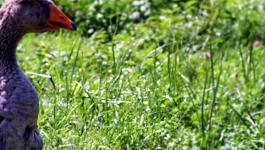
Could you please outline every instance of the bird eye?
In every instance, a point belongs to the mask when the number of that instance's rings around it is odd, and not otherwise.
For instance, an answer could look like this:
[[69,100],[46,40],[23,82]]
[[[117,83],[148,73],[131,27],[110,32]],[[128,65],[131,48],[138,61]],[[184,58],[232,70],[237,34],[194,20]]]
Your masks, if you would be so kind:
[[38,8],[42,5],[38,2],[33,2],[33,7]]

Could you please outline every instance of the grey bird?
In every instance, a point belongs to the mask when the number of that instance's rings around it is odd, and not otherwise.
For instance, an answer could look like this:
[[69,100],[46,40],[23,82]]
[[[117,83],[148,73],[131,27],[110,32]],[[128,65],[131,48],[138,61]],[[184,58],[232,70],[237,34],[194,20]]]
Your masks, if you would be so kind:
[[53,31],[62,28],[72,30],[76,30],[75,24],[60,10],[59,10],[51,0],[6,0],[0,9],[0,150],[41,150],[43,147],[43,142],[38,130],[37,125],[39,100],[35,89],[18,65],[16,57],[16,48],[18,43],[25,34],[32,32],[38,32]]

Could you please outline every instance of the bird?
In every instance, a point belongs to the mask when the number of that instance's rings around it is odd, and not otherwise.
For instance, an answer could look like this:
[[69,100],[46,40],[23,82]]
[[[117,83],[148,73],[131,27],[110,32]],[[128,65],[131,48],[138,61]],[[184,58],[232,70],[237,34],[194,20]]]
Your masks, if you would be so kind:
[[32,84],[18,64],[16,54],[16,47],[25,34],[34,32],[39,33],[61,29],[68,29],[73,31],[77,29],[75,23],[68,17],[50,0],[5,0],[0,10],[0,150],[39,150],[43,149],[43,141],[39,132],[37,124],[39,109],[39,101],[37,92]]

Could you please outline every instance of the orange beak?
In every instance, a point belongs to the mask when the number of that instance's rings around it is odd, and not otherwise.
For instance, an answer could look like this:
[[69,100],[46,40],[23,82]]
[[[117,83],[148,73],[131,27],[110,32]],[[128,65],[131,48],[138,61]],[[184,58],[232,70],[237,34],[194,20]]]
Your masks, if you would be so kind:
[[57,30],[61,28],[72,30],[76,30],[76,25],[58,8],[52,3],[49,4],[50,11],[50,15],[48,19],[48,28],[51,30]]

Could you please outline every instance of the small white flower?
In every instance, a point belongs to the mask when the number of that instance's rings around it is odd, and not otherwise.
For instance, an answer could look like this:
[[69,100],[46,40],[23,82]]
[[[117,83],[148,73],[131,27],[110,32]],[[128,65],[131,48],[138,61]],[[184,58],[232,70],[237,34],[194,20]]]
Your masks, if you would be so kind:
[[130,17],[130,19],[136,19],[140,18],[140,13],[138,12],[133,12]]
[[189,23],[187,24],[186,25],[187,28],[192,28],[192,23]]
[[164,15],[162,15],[158,17],[162,20],[166,19],[166,16]]
[[221,36],[221,33],[220,32],[216,32],[215,35],[219,37]]
[[258,7],[258,11],[263,12],[264,10],[264,6],[263,5],[259,5]]
[[202,16],[207,17],[210,15],[206,12],[208,11],[202,11]]
[[192,19],[192,17],[189,13],[186,17],[189,19]]
[[149,10],[147,10],[144,14],[144,16],[150,16],[151,15],[151,11]]
[[140,11],[145,12],[147,8],[147,7],[143,5],[143,6],[140,7]]
[[92,28],[90,28],[87,32],[90,34],[92,34],[95,30]]
[[137,0],[133,2],[133,6],[139,7],[140,6],[144,4],[144,1],[142,0]]
[[102,17],[104,16],[100,13],[98,13],[96,17],[98,19],[104,18]]

